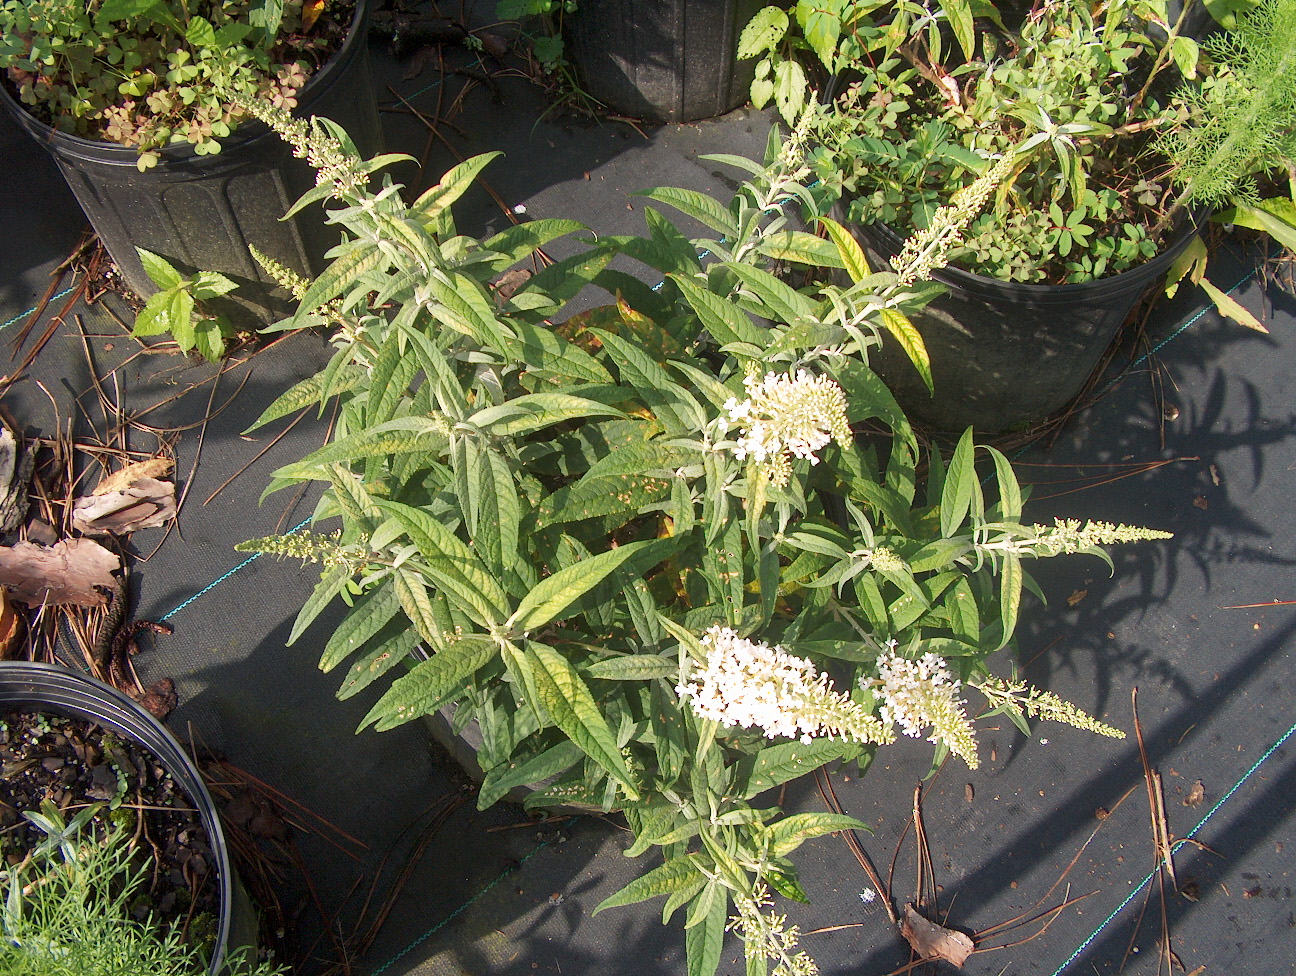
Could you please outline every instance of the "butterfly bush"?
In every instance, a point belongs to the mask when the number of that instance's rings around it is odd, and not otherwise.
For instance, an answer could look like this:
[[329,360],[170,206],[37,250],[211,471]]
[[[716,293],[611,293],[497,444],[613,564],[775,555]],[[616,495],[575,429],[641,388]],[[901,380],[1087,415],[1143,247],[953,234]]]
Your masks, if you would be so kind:
[[[780,208],[789,198],[812,199],[800,136],[772,141],[767,166],[728,203],[672,187],[644,192],[715,231],[707,240],[689,240],[652,207],[644,207],[652,238],[614,237],[541,269],[508,296],[500,281],[550,241],[585,229],[572,220],[532,219],[480,241],[458,234],[450,207],[492,157],[468,159],[409,204],[391,181],[375,192],[366,184],[391,158],[359,164],[326,124],[301,125],[264,106],[260,115],[318,167],[321,181],[307,198],[339,201],[330,218],[348,237],[316,281],[284,280],[300,308],[282,327],[328,327],[333,351],[328,367],[281,395],[255,427],[337,398],[337,423],[324,447],[274,472],[271,490],[320,481],[315,530],[247,542],[239,548],[313,560],[323,569],[288,638],[291,645],[338,599],[350,607],[319,653],[323,671],[354,658],[338,696],[376,694],[360,729],[382,731],[427,714],[480,727],[481,808],[525,787],[529,809],[620,810],[634,838],[629,855],[660,848],[662,864],[602,903],[596,911],[666,894],[665,920],[685,909],[690,976],[710,976],[729,929],[743,940],[749,974],[808,976],[817,970],[769,894],[806,899],[790,856],[805,840],[863,825],[843,813],[785,813],[761,794],[832,762],[866,764],[899,733],[925,737],[975,768],[978,755],[964,689],[979,689],[989,708],[1026,728],[1026,718],[1059,719],[1103,734],[1118,733],[1050,694],[991,676],[987,660],[1010,643],[1026,584],[1025,561],[1160,535],[1102,523],[1027,524],[1020,487],[1005,456],[965,434],[945,462],[922,444],[867,362],[868,351],[931,295],[909,287],[938,262],[977,201],[940,208],[900,274],[876,274],[845,227],[825,220],[827,239],[790,228]],[[616,268],[620,254],[657,268],[670,285],[655,291]],[[835,269],[823,282],[795,288],[773,260]],[[574,313],[566,306],[590,284],[618,297],[615,305]],[[852,420],[869,420],[871,441],[857,440]],[[939,484],[921,487],[923,469],[945,472]]]

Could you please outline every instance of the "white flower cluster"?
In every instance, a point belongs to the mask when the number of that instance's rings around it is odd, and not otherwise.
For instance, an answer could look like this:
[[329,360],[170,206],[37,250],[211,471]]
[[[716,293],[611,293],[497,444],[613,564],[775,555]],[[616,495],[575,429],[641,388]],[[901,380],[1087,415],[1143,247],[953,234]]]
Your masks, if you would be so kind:
[[929,728],[928,742],[942,741],[974,769],[979,765],[973,729],[962,707],[964,701],[958,696],[962,685],[950,672],[942,658],[930,651],[916,661],[904,658],[892,651],[878,658],[878,679],[862,681],[863,686],[877,688],[884,703],[880,711],[883,723],[898,723],[905,735],[918,738]]
[[819,674],[810,661],[790,654],[780,648],[740,638],[731,628],[714,626],[700,640],[707,652],[706,662],[675,688],[681,699],[689,699],[694,714],[729,727],[758,728],[768,737],[798,738],[807,745],[817,733],[877,743],[892,741],[887,728],[848,696],[834,691],[827,675]]
[[813,375],[801,368],[795,375],[767,373],[763,379],[751,375],[743,380],[749,397],[740,402],[733,396],[722,406],[728,415],[720,419],[719,428],[722,435],[732,426],[742,431],[732,449],[739,461],[749,457],[769,468],[771,480],[781,486],[786,484],[791,472],[789,455],[818,463],[818,452],[832,440],[845,445],[851,436],[846,414],[846,398],[840,387],[828,377]]

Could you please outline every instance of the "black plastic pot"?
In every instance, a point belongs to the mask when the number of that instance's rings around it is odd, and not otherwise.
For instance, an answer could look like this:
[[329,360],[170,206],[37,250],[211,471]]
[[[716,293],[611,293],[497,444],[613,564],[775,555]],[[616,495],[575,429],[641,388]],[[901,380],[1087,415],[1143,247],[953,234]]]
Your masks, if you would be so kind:
[[[1157,284],[1190,241],[1203,214],[1180,229],[1165,251],[1150,261],[1115,275],[1086,283],[1055,285],[1006,282],[954,268],[941,269],[932,276],[949,289],[912,318],[930,355],[935,392],[932,396],[906,354],[889,335],[870,360],[910,418],[941,430],[960,431],[970,426],[989,434],[1025,428],[1053,416],[1078,396],[1142,295]],[[887,226],[854,226],[875,268],[884,266],[902,248],[902,239]]]
[[57,666],[30,662],[0,661],[0,705],[6,709],[55,714],[98,723],[137,743],[152,754],[188,796],[200,814],[218,876],[220,910],[217,937],[207,972],[214,974],[221,972],[228,951],[257,944],[256,913],[232,870],[228,849],[213,801],[199,773],[177,741],[157,719],[117,689],[81,673]]
[[[136,148],[81,138],[53,129],[32,116],[0,84],[0,99],[14,119],[51,153],[99,237],[132,290],[145,297],[158,290],[146,274],[135,251],[136,245],[160,254],[187,271],[220,271],[241,285],[230,297],[239,308],[230,309],[247,326],[272,321],[290,311],[281,292],[250,255],[249,243],[302,275],[313,276],[323,269],[323,253],[338,242],[338,231],[325,226],[321,207],[311,207],[285,222],[279,221],[292,202],[314,185],[313,173],[276,134],[257,121],[244,121],[216,155],[196,155],[188,145],[166,147],[157,166],[140,173]],[[342,123],[365,156],[379,152],[381,138],[367,54],[367,26],[371,0],[357,0],[356,15],[342,48],[302,87],[295,115],[321,115]]]
[[754,14],[765,5],[764,0],[581,0],[576,11],[565,19],[563,29],[566,49],[578,71],[583,89],[611,109],[630,117],[667,122],[685,122],[723,114],[747,102],[756,60],[735,58],[739,34]]

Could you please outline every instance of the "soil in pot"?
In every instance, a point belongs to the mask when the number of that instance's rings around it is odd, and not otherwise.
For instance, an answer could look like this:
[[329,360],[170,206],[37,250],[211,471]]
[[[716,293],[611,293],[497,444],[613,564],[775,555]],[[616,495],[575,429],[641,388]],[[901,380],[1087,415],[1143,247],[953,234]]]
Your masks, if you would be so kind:
[[117,826],[132,837],[142,863],[152,856],[153,862],[129,907],[137,922],[151,918],[160,931],[177,930],[187,944],[201,946],[209,956],[217,935],[220,892],[212,846],[194,803],[155,756],[138,744],[98,724],[51,713],[7,710],[0,718],[0,849],[8,865],[16,865],[47,838],[45,833],[21,815],[26,811],[38,812],[46,800],[60,810],[67,822],[88,806],[101,803],[102,808],[86,828],[99,838]]

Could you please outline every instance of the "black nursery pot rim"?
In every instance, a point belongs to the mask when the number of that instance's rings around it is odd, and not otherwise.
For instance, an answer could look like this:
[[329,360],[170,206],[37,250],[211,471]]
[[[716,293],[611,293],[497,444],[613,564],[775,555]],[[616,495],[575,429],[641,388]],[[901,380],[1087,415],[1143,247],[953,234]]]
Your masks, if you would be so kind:
[[[1072,305],[1092,300],[1107,300],[1118,295],[1141,292],[1167,270],[1209,218],[1210,208],[1202,208],[1182,216],[1174,225],[1166,246],[1154,257],[1133,267],[1086,282],[1057,284],[1006,281],[952,266],[932,272],[933,279],[956,290],[994,298],[1000,301],[1033,305]],[[861,233],[890,255],[898,255],[905,239],[889,224],[855,224]]]
[[[104,164],[136,167],[139,154],[137,147],[101,140],[89,139],[57,129],[36,117],[10,91],[7,83],[0,79],[0,101],[14,118],[37,140],[57,145],[60,153],[66,157]],[[342,71],[365,38],[369,0],[355,0],[355,9],[343,43],[307,81],[296,95],[299,102],[308,99],[312,92],[326,88],[331,78]],[[255,118],[246,118],[238,123],[231,135],[219,140],[223,152],[214,155],[218,158],[235,145],[252,145],[269,138],[279,138],[265,124]],[[161,157],[159,165],[180,168],[200,165],[211,166],[213,155],[200,156],[188,142],[168,144],[155,150]]]
[[160,721],[118,689],[87,675],[62,666],[26,661],[0,661],[0,706],[22,710],[50,712],[103,725],[131,739],[152,753],[175,779],[198,809],[216,864],[220,910],[216,937],[207,972],[213,976],[223,971],[234,903],[234,884],[228,849],[212,798],[198,770],[171,733]]

